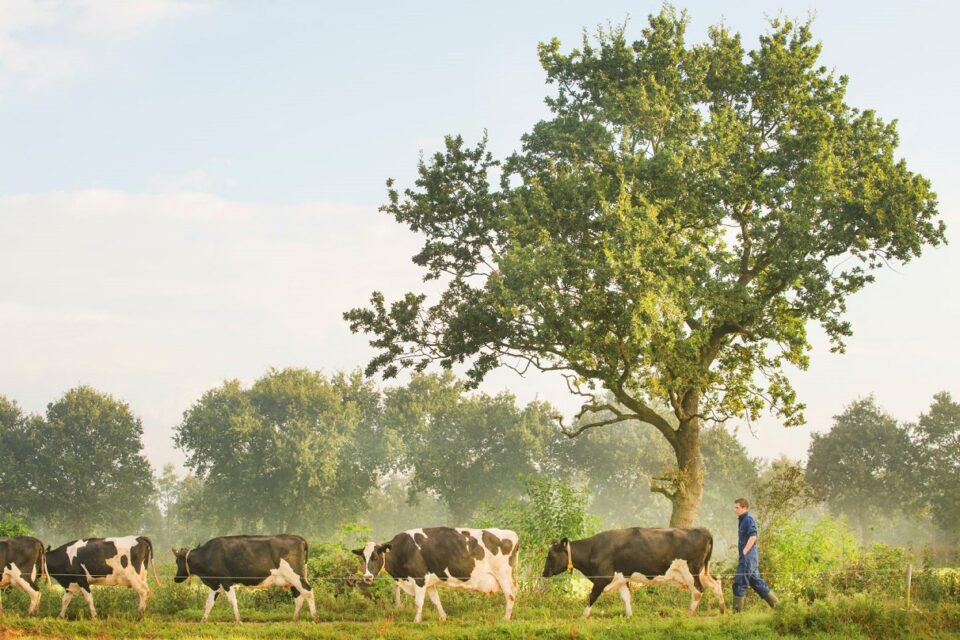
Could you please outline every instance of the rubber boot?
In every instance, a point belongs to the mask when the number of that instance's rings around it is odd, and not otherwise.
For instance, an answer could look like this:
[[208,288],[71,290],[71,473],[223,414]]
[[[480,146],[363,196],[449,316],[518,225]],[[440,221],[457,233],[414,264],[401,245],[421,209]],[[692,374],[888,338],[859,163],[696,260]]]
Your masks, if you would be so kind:
[[742,612],[745,598],[745,596],[733,596],[733,609],[734,613],[738,613]]
[[766,595],[761,598],[772,608],[776,608],[779,603],[779,601],[776,595],[773,591],[769,591]]

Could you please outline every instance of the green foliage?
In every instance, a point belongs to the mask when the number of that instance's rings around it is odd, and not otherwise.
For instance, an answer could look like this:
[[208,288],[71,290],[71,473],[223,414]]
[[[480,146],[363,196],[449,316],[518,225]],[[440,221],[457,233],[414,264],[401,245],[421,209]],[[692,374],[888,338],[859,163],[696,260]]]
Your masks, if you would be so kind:
[[321,532],[359,508],[376,478],[376,471],[383,466],[384,445],[380,423],[379,392],[358,373],[348,377],[341,374],[332,379],[304,369],[272,369],[246,390],[235,380],[204,394],[186,413],[175,431],[175,444],[187,453],[187,464],[202,482],[202,488],[190,503],[194,516],[215,522],[220,530]]
[[837,634],[849,637],[861,634],[870,638],[909,638],[916,637],[913,631],[918,625],[917,616],[901,607],[892,606],[871,596],[861,594],[851,597],[844,597],[831,601],[820,600],[805,608],[788,604],[776,612],[774,626],[781,634],[794,633],[800,635],[829,634]]
[[897,421],[878,406],[872,396],[854,401],[839,415],[834,417],[834,426],[825,434],[813,433],[809,450],[808,475],[810,482],[823,488],[828,503],[834,511],[848,515],[858,526],[864,543],[869,539],[869,523],[881,515],[889,515],[908,509],[911,503],[916,504],[916,470],[912,445],[907,430],[898,425]]
[[141,524],[150,507],[154,492],[152,469],[142,451],[142,422],[125,403],[85,385],[67,391],[59,400],[48,405],[44,422],[37,439],[38,450],[37,467],[44,473],[34,473],[35,492],[30,499],[36,501],[29,513],[43,522],[46,529],[52,529],[70,537],[83,537],[132,530]]
[[804,510],[822,501],[822,492],[820,488],[809,483],[803,464],[781,457],[771,463],[758,480],[753,492],[754,499],[751,503],[758,525],[763,533],[774,533],[779,527]]
[[929,505],[934,520],[940,527],[956,536],[960,534],[960,403],[954,402],[948,392],[936,394],[928,412],[920,416],[917,424],[911,427],[917,447],[916,462],[911,478],[922,477],[920,500]]
[[33,533],[23,520],[23,519],[15,515],[9,513],[5,514],[0,513],[0,538],[3,538],[32,535]]
[[760,544],[761,558],[761,572],[771,583],[779,594],[789,599],[803,599],[809,601],[825,597],[832,592],[832,578],[847,568],[848,564],[857,558],[856,543],[847,525],[840,521],[825,516],[811,525],[801,520],[788,519],[781,522],[775,532],[761,532]]
[[485,394],[465,395],[463,384],[448,371],[443,375],[413,375],[408,385],[388,390],[385,395],[385,421],[391,427],[399,470],[411,472],[410,494],[413,499],[422,492],[436,495],[445,503],[456,523],[466,522],[481,502],[496,502],[518,494],[522,488],[521,476],[547,470],[556,460],[552,450],[559,436],[552,420],[553,411],[546,403],[534,402],[519,408],[513,395],[505,392],[492,397]]
[[[546,99],[551,115],[524,135],[521,149],[501,162],[488,153],[485,138],[472,148],[459,137],[447,137],[445,150],[421,162],[415,187],[401,191],[388,182],[388,203],[381,209],[425,239],[413,261],[445,286],[437,300],[415,292],[391,302],[375,291],[368,306],[344,313],[353,331],[368,333],[377,352],[366,371],[392,377],[402,369],[468,363],[469,384],[476,385],[495,367],[520,364],[563,373],[586,394],[602,386],[628,409],[616,418],[653,423],[676,452],[679,476],[671,491],[675,523],[692,524],[699,508],[702,485],[698,439],[700,417],[758,416],[766,406],[790,425],[803,422],[802,407],[787,377],[787,366],[807,368],[808,322],[818,323],[838,351],[852,331],[844,316],[847,298],[874,280],[871,272],[891,260],[904,264],[945,239],[931,184],[896,158],[898,139],[895,125],[845,103],[847,80],[818,63],[821,48],[807,25],[775,19],[752,52],[722,25],[710,29],[707,43],[690,45],[686,40],[687,17],[666,6],[631,43],[624,27],[610,27],[565,53],[557,39],[539,46],[540,61],[556,94]],[[646,400],[671,407],[679,423],[671,426]],[[610,408],[597,394],[585,404],[582,416]],[[498,185],[488,180],[494,168],[502,170]]]
[[599,529],[599,520],[587,512],[589,498],[586,489],[569,485],[560,480],[532,477],[524,479],[524,494],[519,498],[484,505],[475,519],[475,525],[479,527],[500,527],[516,531],[521,541],[521,558],[520,573],[522,577],[536,576],[541,572],[546,550],[550,543],[564,537],[575,539],[591,535]]
[[17,403],[0,394],[0,493],[3,497],[3,510],[18,514],[32,514],[36,506],[36,480],[35,475],[41,450],[42,417],[25,415]]

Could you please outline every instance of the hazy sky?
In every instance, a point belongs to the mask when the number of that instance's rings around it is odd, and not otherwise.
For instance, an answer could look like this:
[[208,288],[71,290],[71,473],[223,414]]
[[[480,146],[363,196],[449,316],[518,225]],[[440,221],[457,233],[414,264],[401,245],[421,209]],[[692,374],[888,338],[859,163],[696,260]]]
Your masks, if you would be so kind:
[[[375,209],[384,202],[386,177],[410,185],[420,150],[435,151],[446,133],[461,133],[472,142],[488,129],[492,151],[502,156],[517,147],[520,135],[545,114],[546,87],[536,57],[536,43],[558,36],[566,49],[578,45],[582,28],[631,17],[630,34],[636,34],[659,2],[595,2],[373,3],[142,1],[0,1],[0,332],[0,391],[36,413],[72,386],[86,383],[127,401],[144,420],[147,455],[156,464],[183,460],[170,441],[173,425],[202,392],[232,377],[250,384],[269,367],[300,366],[331,372],[363,366],[372,355],[363,336],[352,336],[340,315],[380,288],[390,297],[419,287],[419,273],[408,259],[418,247],[415,236]],[[678,2],[692,15],[691,40],[701,40],[708,26],[722,20],[752,48],[772,15],[815,16],[814,34],[824,45],[823,62],[851,78],[847,102],[900,121],[901,152],[912,168],[932,179],[952,239],[960,227],[960,139],[957,122],[960,5],[954,3],[742,2]],[[845,355],[833,355],[815,330],[811,368],[791,376],[807,409],[808,426],[786,430],[771,418],[740,430],[754,455],[804,457],[811,430],[823,430],[850,399],[871,393],[900,420],[914,420],[940,389],[959,395],[960,247],[954,242],[897,271],[888,270],[848,304],[855,334]],[[485,390],[510,389],[524,402],[539,396],[571,412],[576,406],[560,380],[504,371],[489,378]]]

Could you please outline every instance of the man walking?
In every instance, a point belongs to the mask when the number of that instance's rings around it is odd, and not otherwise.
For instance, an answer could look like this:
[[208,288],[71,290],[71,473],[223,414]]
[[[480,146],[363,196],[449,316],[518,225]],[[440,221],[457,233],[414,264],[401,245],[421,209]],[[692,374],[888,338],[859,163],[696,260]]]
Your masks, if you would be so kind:
[[735,502],[735,511],[739,520],[739,532],[738,541],[739,559],[736,575],[733,584],[733,607],[735,613],[742,611],[747,585],[751,586],[764,601],[772,608],[778,604],[778,599],[771,589],[766,585],[759,573],[759,559],[757,546],[758,532],[756,523],[749,511],[749,502],[744,498],[738,498]]

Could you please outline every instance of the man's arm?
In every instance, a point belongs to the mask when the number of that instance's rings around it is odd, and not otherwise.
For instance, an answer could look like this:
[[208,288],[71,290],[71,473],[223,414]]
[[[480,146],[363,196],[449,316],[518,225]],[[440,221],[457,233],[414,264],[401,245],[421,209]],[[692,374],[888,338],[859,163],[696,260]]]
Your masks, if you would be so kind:
[[743,550],[743,554],[746,555],[750,550],[756,542],[757,538],[757,535],[753,535],[748,538]]

